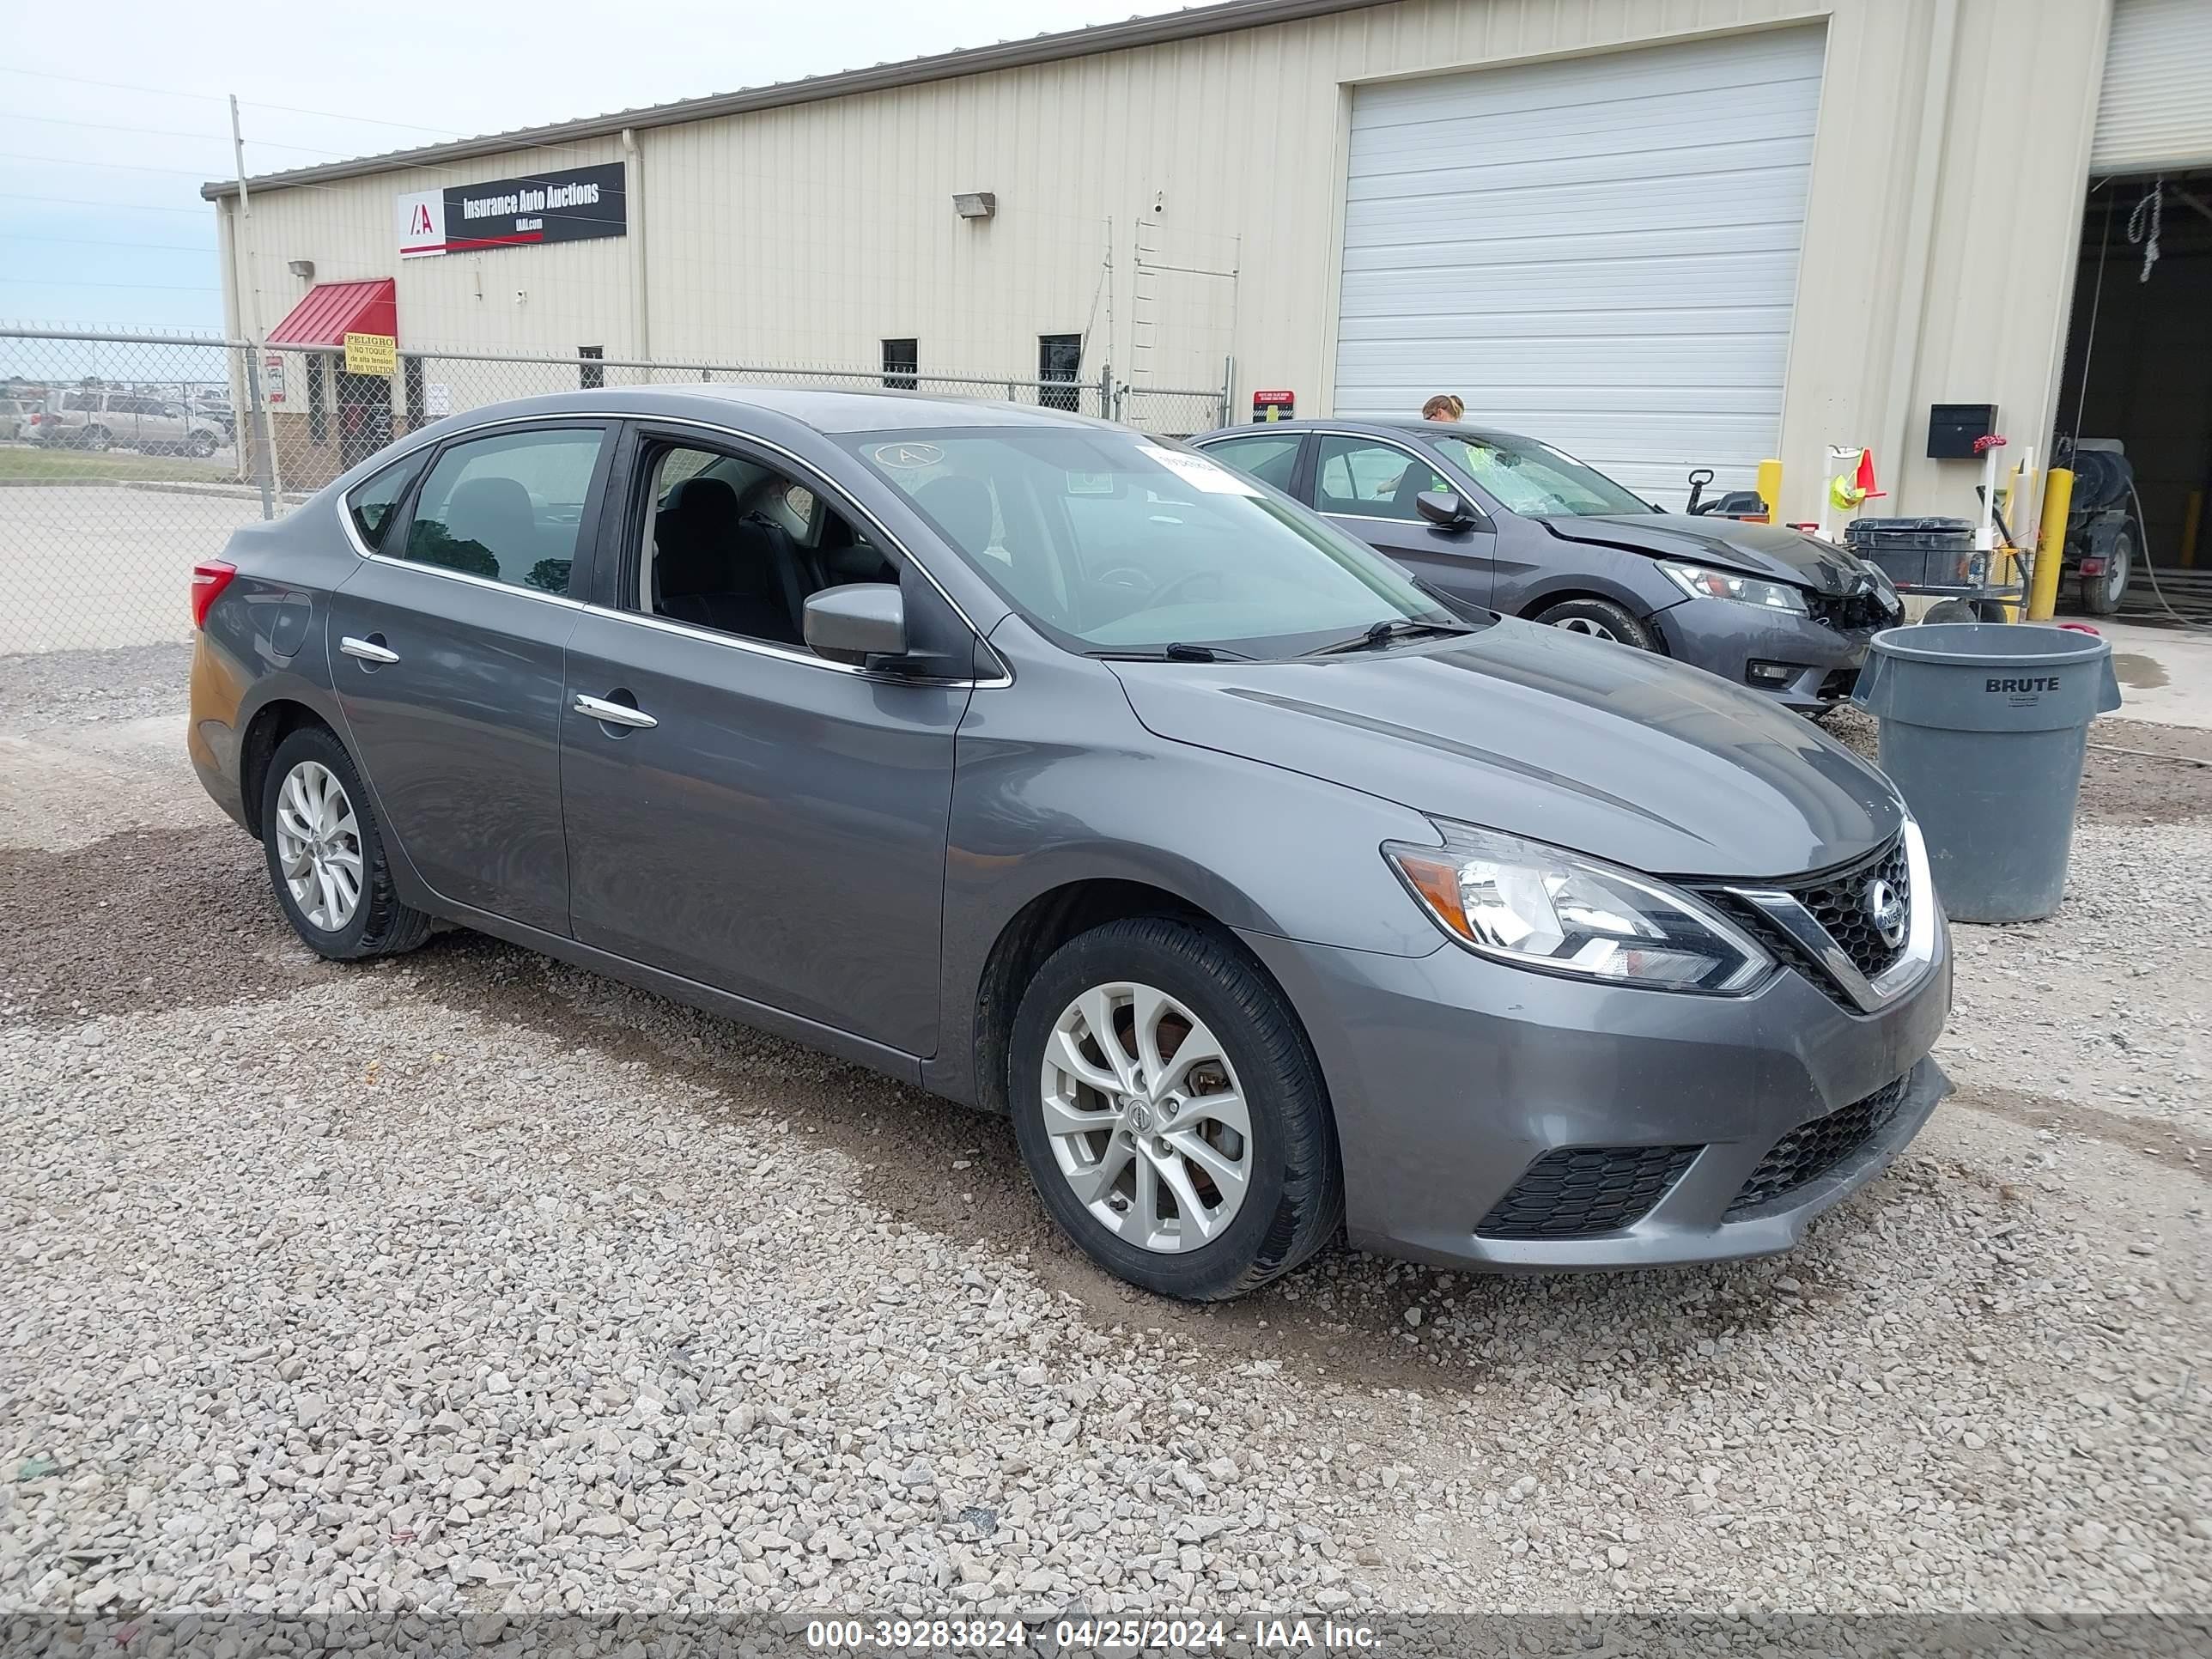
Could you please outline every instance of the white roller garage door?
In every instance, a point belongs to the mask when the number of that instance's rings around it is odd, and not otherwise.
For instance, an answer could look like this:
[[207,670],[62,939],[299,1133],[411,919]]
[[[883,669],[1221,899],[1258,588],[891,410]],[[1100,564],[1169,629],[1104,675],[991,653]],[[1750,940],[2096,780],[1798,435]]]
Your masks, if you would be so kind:
[[2118,0],[2114,9],[2092,152],[2091,171],[2098,174],[2212,167],[2212,4],[2206,0]]
[[1714,466],[1722,483],[1744,487],[1777,443],[1825,40],[1820,28],[1798,28],[1363,88],[1354,95],[1334,404],[1341,415],[1414,414],[1429,394],[1449,390],[1466,398],[1471,420],[1531,434],[1571,452],[1655,500],[1679,504],[1690,466]]

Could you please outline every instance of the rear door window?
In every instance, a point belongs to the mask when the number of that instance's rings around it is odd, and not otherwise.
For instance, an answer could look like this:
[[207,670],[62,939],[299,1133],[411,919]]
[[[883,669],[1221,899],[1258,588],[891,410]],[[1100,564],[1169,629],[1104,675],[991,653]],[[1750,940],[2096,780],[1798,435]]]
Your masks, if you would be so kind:
[[408,560],[522,587],[565,595],[605,434],[602,428],[574,427],[501,434],[457,443],[442,451],[422,486],[401,556]]

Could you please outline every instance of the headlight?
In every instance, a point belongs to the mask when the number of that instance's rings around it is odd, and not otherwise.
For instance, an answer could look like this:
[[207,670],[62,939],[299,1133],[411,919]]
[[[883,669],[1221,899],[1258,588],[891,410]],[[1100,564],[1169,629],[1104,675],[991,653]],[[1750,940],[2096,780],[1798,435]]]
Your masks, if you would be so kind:
[[1681,563],[1662,562],[1658,568],[1689,597],[1730,600],[1802,614],[1808,611],[1801,590],[1790,586],[1740,575],[1729,572]]
[[1546,845],[1458,823],[1437,821],[1446,840],[1443,848],[1389,842],[1382,850],[1431,915],[1455,940],[1482,955],[1522,967],[1576,977],[1659,989],[1729,994],[1743,992],[1762,978],[1773,963],[1757,942],[1702,902],[1634,873]]

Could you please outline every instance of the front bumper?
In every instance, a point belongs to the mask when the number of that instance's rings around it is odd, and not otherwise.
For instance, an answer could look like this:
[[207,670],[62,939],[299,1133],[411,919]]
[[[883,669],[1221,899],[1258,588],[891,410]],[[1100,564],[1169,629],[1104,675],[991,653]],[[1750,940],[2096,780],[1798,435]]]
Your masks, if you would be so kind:
[[[1658,611],[1652,617],[1670,654],[1803,713],[1824,712],[1849,696],[1876,627],[1841,629],[1805,615],[1717,599],[1690,599]],[[1753,679],[1749,671],[1753,663],[1779,665],[1787,676],[1778,679]]]
[[[1784,969],[1749,997],[1711,998],[1589,985],[1494,963],[1449,944],[1412,959],[1245,934],[1245,940],[1286,988],[1315,1044],[1335,1109],[1346,1187],[1347,1233],[1356,1247],[1444,1266],[1534,1271],[1647,1267],[1751,1257],[1790,1249],[1815,1216],[1875,1176],[1920,1128],[1950,1085],[1929,1054],[1949,1010],[1951,968],[1946,937],[1915,986],[1875,1014],[1849,1012],[1795,969]],[[1566,1237],[1496,1237],[1495,1216],[1549,1152],[1585,1148],[1653,1149],[1644,1166],[1666,1165],[1664,1190],[1623,1225]],[[1778,1142],[1820,1119],[1835,1125],[1894,1084],[1901,1085],[1870,1130],[1799,1180],[1775,1189],[1769,1160],[1822,1132]]]

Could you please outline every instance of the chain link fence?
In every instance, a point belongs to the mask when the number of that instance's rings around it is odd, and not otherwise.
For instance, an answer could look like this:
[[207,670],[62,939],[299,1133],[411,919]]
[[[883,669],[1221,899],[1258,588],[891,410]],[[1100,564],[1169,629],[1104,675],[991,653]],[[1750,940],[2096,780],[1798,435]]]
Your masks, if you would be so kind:
[[1104,416],[1159,436],[1183,437],[1224,423],[1223,390],[1175,390],[1117,384],[1109,370],[1082,380],[915,371],[451,352],[401,353],[391,375],[352,375],[337,351],[252,348],[217,337],[143,333],[59,332],[0,328],[0,570],[14,601],[0,617],[0,654],[138,646],[189,639],[188,573],[196,561],[217,555],[237,527],[281,514],[386,445],[435,420],[508,399],[601,386],[714,383],[875,391],[902,389]]

